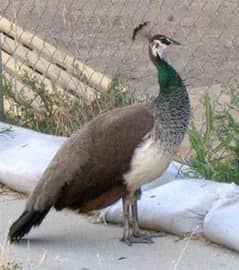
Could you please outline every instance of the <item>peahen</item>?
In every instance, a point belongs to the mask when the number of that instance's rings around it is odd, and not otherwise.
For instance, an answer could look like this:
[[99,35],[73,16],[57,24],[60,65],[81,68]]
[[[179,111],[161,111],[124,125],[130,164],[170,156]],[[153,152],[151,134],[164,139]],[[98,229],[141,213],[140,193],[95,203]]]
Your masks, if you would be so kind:
[[[68,139],[61,147],[45,171],[27,202],[24,212],[11,227],[9,233],[9,238],[11,242],[19,240],[35,226],[39,226],[52,207],[59,211],[65,208],[77,210],[81,213],[103,208],[110,205],[122,197],[123,201],[124,231],[122,240],[128,244],[137,243],[152,243],[152,236],[141,232],[138,223],[138,217],[137,202],[141,194],[141,186],[152,181],[161,175],[167,168],[184,137],[188,125],[190,114],[189,99],[186,88],[180,76],[176,71],[164,58],[163,52],[170,45],[180,45],[177,41],[163,35],[156,35],[148,38],[149,55],[151,60],[157,69],[160,92],[154,100],[145,105],[137,104],[115,109],[102,114],[85,125]],[[147,24],[143,23],[134,30],[133,38]]]

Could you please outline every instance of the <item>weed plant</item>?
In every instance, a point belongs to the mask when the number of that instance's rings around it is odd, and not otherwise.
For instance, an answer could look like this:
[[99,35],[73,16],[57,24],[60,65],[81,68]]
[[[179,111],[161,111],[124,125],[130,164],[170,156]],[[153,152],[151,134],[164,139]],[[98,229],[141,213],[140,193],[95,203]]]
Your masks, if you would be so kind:
[[239,92],[234,89],[231,93],[231,101],[227,109],[219,110],[215,110],[210,99],[207,95],[204,98],[205,128],[199,129],[192,121],[192,123],[188,131],[189,138],[192,149],[192,154],[188,163],[190,167],[200,175],[208,179],[227,182],[234,182],[239,184],[239,122],[237,118],[239,114]]
[[13,124],[29,128],[46,133],[57,135],[67,136],[71,135],[74,131],[78,130],[82,125],[95,117],[100,113],[110,110],[114,108],[131,104],[137,100],[133,92],[127,91],[123,91],[119,78],[119,76],[115,76],[109,88],[104,92],[102,92],[96,100],[90,104],[85,103],[84,100],[77,96],[74,96],[66,92],[64,93],[60,92],[54,87],[54,91],[50,92],[44,84],[38,81],[36,77],[30,74],[25,73],[22,83],[31,93],[31,98],[27,97],[20,92],[16,93],[14,90],[13,83],[8,80],[4,79],[4,95],[11,103],[11,109],[6,112],[6,121]]

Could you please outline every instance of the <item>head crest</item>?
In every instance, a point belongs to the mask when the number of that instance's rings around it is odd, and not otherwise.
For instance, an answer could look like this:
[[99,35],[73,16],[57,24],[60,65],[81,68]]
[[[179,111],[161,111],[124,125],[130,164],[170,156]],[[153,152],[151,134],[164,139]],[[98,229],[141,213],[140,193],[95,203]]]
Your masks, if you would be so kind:
[[139,32],[146,26],[151,22],[147,21],[145,22],[140,24],[136,27],[134,28],[132,38],[133,42],[135,40],[136,36],[138,33]]

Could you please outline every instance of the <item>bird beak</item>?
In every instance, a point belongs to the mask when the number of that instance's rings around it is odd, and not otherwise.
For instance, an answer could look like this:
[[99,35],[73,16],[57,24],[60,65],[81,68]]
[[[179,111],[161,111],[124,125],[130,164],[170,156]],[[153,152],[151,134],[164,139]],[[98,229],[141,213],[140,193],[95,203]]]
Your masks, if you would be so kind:
[[171,38],[170,37],[171,44],[176,45],[180,45],[182,44],[177,41]]

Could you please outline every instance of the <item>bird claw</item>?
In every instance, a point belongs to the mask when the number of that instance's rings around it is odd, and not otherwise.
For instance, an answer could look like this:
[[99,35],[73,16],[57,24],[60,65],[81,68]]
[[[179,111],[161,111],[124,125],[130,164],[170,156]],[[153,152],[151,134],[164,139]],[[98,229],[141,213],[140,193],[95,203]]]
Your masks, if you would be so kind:
[[165,232],[146,232],[142,234],[145,234],[151,237],[151,238],[155,238],[164,237],[167,235]]
[[127,245],[131,246],[132,244],[139,243],[150,244],[154,243],[153,239],[151,238],[163,237],[167,234],[163,232],[152,232],[154,233],[148,232],[144,232],[138,231],[140,232],[136,232],[131,235],[127,237],[124,236],[121,240],[121,241],[126,243]]
[[127,237],[124,237],[120,240],[125,243],[129,246],[131,246],[133,244],[151,244],[155,242],[153,241],[151,236],[147,235],[147,237],[145,234],[141,234],[133,235],[133,234]]

